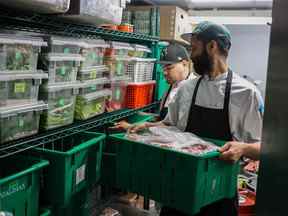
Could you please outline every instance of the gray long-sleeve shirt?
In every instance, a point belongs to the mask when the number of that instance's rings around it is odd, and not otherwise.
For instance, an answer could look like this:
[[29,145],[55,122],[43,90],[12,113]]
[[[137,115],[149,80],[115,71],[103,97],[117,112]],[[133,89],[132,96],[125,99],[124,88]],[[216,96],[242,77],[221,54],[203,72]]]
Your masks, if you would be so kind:
[[[235,73],[233,73],[233,78],[232,82],[229,109],[229,116],[230,128],[232,135],[235,140],[250,143],[261,141],[262,123],[264,107],[262,96],[255,86]],[[163,122],[165,124],[175,126],[184,131],[186,127],[195,86],[198,80],[198,79],[188,80],[182,84],[174,98],[169,104],[169,110],[167,115]],[[226,83],[227,73],[223,73],[212,80],[207,76],[204,77],[201,82],[197,93],[196,104],[197,105],[208,108],[223,109],[224,103],[224,98]]]

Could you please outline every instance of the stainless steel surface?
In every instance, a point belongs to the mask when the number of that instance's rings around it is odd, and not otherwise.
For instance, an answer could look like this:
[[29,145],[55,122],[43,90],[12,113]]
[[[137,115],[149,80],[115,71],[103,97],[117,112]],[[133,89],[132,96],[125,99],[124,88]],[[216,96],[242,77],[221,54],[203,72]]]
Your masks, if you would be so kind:
[[288,206],[287,198],[288,190],[288,104],[288,63],[287,59],[288,47],[288,26],[287,22],[288,18],[288,0],[275,0],[273,10],[273,20],[271,38],[269,64],[266,92],[266,98],[264,122],[262,152],[259,177],[258,181],[257,198],[257,216],[284,216],[288,215],[287,205]]

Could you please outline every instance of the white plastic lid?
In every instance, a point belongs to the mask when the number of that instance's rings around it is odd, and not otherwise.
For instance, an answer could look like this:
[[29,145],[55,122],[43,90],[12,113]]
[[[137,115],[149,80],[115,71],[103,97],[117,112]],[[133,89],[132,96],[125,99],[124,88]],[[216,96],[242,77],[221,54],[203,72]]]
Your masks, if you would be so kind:
[[112,91],[108,89],[103,89],[105,90],[98,91],[91,93],[83,95],[81,95],[81,97],[88,101],[90,101],[103,97],[111,96],[112,95]]
[[150,53],[152,52],[151,49],[146,46],[136,44],[135,46],[135,50],[138,51],[142,51]]
[[82,81],[79,85],[79,88],[86,88],[91,86],[91,85],[106,84],[110,83],[110,80],[108,78],[102,77],[104,78],[100,78],[93,80]]
[[84,74],[88,74],[95,71],[98,72],[104,72],[109,71],[109,68],[105,65],[98,65],[100,66],[86,67],[86,69],[81,69],[79,72],[79,73]]
[[127,76],[118,76],[120,77],[115,77],[111,78],[112,83],[113,82],[124,81],[131,81],[131,78]]
[[8,106],[0,108],[0,118],[3,118],[22,113],[30,112],[34,111],[38,111],[47,110],[48,108],[48,104],[46,104],[42,101],[39,101],[34,103],[17,106],[13,105],[14,106]]
[[64,37],[52,36],[49,38],[49,42],[53,45],[72,45],[79,46],[79,47],[83,46],[84,41],[78,39],[78,40],[74,38]]
[[47,43],[42,40],[44,39],[37,37],[33,37],[21,35],[21,36],[13,34],[0,34],[0,44],[25,44],[35,46],[47,46]]
[[104,40],[99,39],[97,40],[86,40],[86,41],[82,43],[82,47],[85,48],[94,48],[96,47],[107,48],[111,46],[104,41]]
[[156,59],[152,58],[140,58],[134,57],[129,59],[131,60],[129,61],[143,62],[156,62]]
[[85,60],[81,55],[77,54],[71,54],[55,53],[50,53],[48,54],[43,56],[49,61],[83,61]]
[[49,84],[43,85],[43,89],[46,91],[50,92],[54,92],[64,90],[68,90],[79,89],[80,82],[73,82],[69,83],[65,83]]
[[2,72],[0,74],[0,81],[5,81],[18,80],[25,79],[23,80],[30,79],[36,80],[41,79],[48,79],[48,74],[46,73],[41,72],[43,71],[38,71],[38,73],[20,73]]
[[130,50],[134,50],[136,49],[132,47],[129,43],[117,42],[113,41],[112,43],[111,41],[111,48],[116,49],[123,49]]

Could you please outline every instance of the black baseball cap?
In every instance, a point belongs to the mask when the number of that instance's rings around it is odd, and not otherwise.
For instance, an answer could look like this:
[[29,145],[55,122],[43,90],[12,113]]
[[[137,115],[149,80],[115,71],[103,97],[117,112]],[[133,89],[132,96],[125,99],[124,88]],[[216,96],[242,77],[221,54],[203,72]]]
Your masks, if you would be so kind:
[[171,44],[170,44],[162,50],[159,63],[163,65],[173,64],[178,63],[184,60],[190,60],[190,56],[188,52],[185,47],[179,44],[173,43]]

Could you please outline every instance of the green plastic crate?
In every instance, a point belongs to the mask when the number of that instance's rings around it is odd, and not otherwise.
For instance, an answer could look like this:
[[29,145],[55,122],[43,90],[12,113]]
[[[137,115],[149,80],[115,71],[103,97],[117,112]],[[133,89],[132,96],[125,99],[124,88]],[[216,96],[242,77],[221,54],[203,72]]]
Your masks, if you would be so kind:
[[40,216],[51,216],[52,214],[50,209],[46,208],[44,210],[44,208],[40,210]]
[[149,121],[154,119],[155,117],[153,115],[137,113],[137,114],[131,116],[126,119],[128,123],[134,124],[135,123],[141,123]]
[[44,184],[41,193],[41,200],[44,205],[68,205],[74,195],[98,181],[100,177],[101,171],[102,151],[103,145],[106,135],[98,133],[88,132],[81,132],[55,141],[44,145],[43,147],[33,150],[33,153],[38,155],[50,161],[50,166],[45,169],[44,176]]
[[15,216],[39,216],[39,210],[38,206],[39,200],[39,190],[40,170],[50,163],[47,161],[38,159],[30,157],[18,156],[13,156],[0,160],[1,165],[0,172],[0,211],[8,212],[13,214]]
[[[213,152],[200,157],[187,154],[127,140],[121,135],[113,135],[108,138],[111,149],[115,150],[116,163],[115,186],[133,192],[138,193],[157,201],[164,205],[172,207],[190,215],[193,215],[199,212],[201,208],[224,198],[231,198],[236,195],[237,185],[237,176],[239,169],[238,164],[231,164],[218,160],[219,152]],[[219,146],[223,146],[224,142],[209,139]]]

